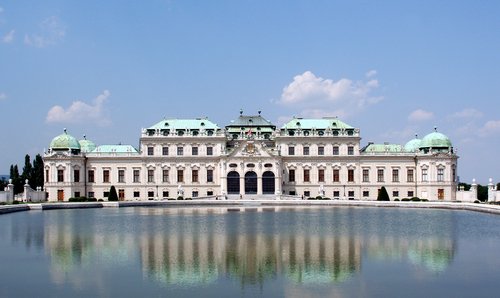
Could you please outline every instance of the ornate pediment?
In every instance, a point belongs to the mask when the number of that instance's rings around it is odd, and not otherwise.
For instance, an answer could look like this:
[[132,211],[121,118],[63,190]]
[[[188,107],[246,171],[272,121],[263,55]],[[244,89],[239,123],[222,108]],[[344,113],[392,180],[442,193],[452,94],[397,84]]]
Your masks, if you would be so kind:
[[229,157],[273,157],[277,155],[272,153],[271,150],[265,147],[265,143],[257,140],[248,140],[239,142],[238,146],[235,146],[235,148],[229,155]]

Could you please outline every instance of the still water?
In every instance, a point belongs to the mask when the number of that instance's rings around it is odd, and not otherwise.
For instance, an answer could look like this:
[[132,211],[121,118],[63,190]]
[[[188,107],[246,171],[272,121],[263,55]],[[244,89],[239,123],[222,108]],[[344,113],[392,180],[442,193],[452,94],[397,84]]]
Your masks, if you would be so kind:
[[310,208],[250,208],[234,211],[230,208],[137,208],[29,211],[0,216],[0,297],[298,297],[499,297],[500,290],[500,216],[463,211],[336,207]]

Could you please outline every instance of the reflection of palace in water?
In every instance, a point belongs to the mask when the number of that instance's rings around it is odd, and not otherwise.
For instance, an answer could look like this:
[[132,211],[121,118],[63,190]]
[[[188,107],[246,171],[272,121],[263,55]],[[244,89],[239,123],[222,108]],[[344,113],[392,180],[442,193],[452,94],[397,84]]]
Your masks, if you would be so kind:
[[[132,216],[147,219],[136,223],[136,229],[115,231],[92,224],[95,219],[87,217],[90,229],[82,229],[80,219],[77,224],[69,224],[64,217],[67,213],[53,213],[42,231],[46,252],[51,255],[53,279],[57,282],[65,278],[65,274],[81,267],[90,266],[94,263],[126,263],[139,256],[144,275],[167,284],[201,284],[213,282],[220,278],[239,279],[242,284],[258,284],[281,275],[296,283],[325,283],[340,282],[361,271],[362,258],[389,260],[406,260],[427,270],[443,272],[453,259],[455,244],[452,229],[453,218],[439,217],[445,230],[437,236],[419,237],[408,235],[397,235],[390,232],[379,234],[364,233],[355,224],[347,229],[322,229],[321,216],[308,218],[311,227],[304,229],[293,227],[283,228],[282,217],[278,228],[277,217],[288,212],[283,207],[267,208],[244,208],[234,213],[232,208],[170,208],[156,209],[140,208],[127,210]],[[40,235],[26,235],[35,238]],[[330,227],[329,222],[322,225]]]

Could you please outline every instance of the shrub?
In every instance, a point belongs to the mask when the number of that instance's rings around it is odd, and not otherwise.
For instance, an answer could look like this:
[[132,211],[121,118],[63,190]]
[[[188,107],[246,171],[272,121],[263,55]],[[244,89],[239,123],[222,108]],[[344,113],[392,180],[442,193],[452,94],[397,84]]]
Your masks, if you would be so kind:
[[108,197],[108,201],[118,201],[118,197],[116,189],[114,185],[112,185],[110,189],[109,195]]
[[401,201],[397,198],[395,199],[393,200],[395,201]]
[[383,185],[379,192],[377,197],[377,201],[390,201],[390,198],[385,187]]
[[323,197],[322,200],[331,200],[331,199],[327,197]]
[[184,200],[184,197],[183,196],[179,196],[178,195],[177,200]]
[[308,197],[307,200],[314,200],[317,198],[312,197]]
[[186,200],[192,200],[192,198],[188,198],[190,197],[186,198],[184,199]]
[[420,198],[416,197],[412,197],[411,200],[412,201],[416,202],[421,201]]
[[316,195],[316,200],[321,200],[324,198],[322,196],[318,195],[317,197]]
[[103,199],[98,199],[98,202],[103,202]]
[[6,205],[6,202],[0,202],[0,205]]
[[405,198],[401,199],[401,201],[404,201],[407,202],[411,200],[408,198]]
[[478,203],[476,204],[482,203],[478,200],[475,200],[474,203]]
[[87,200],[85,201],[90,202],[97,202],[97,199],[95,198],[87,198]]
[[428,199],[421,199],[422,202],[428,202]]
[[175,200],[175,198],[168,198],[168,200]]

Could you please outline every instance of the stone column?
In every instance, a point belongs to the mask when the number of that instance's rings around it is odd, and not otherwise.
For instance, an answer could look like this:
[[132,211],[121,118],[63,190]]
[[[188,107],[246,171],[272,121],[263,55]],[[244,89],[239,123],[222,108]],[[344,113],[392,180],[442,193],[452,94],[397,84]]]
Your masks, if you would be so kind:
[[489,179],[488,190],[488,202],[496,202],[496,189],[494,184],[492,178]]
[[257,195],[261,195],[263,194],[263,190],[262,177],[260,174],[258,177],[257,175]]
[[470,190],[470,198],[472,202],[473,202],[478,199],[477,184],[475,179],[473,179]]
[[240,175],[240,195],[244,195],[245,193],[245,182],[244,178],[245,178],[244,176]]

